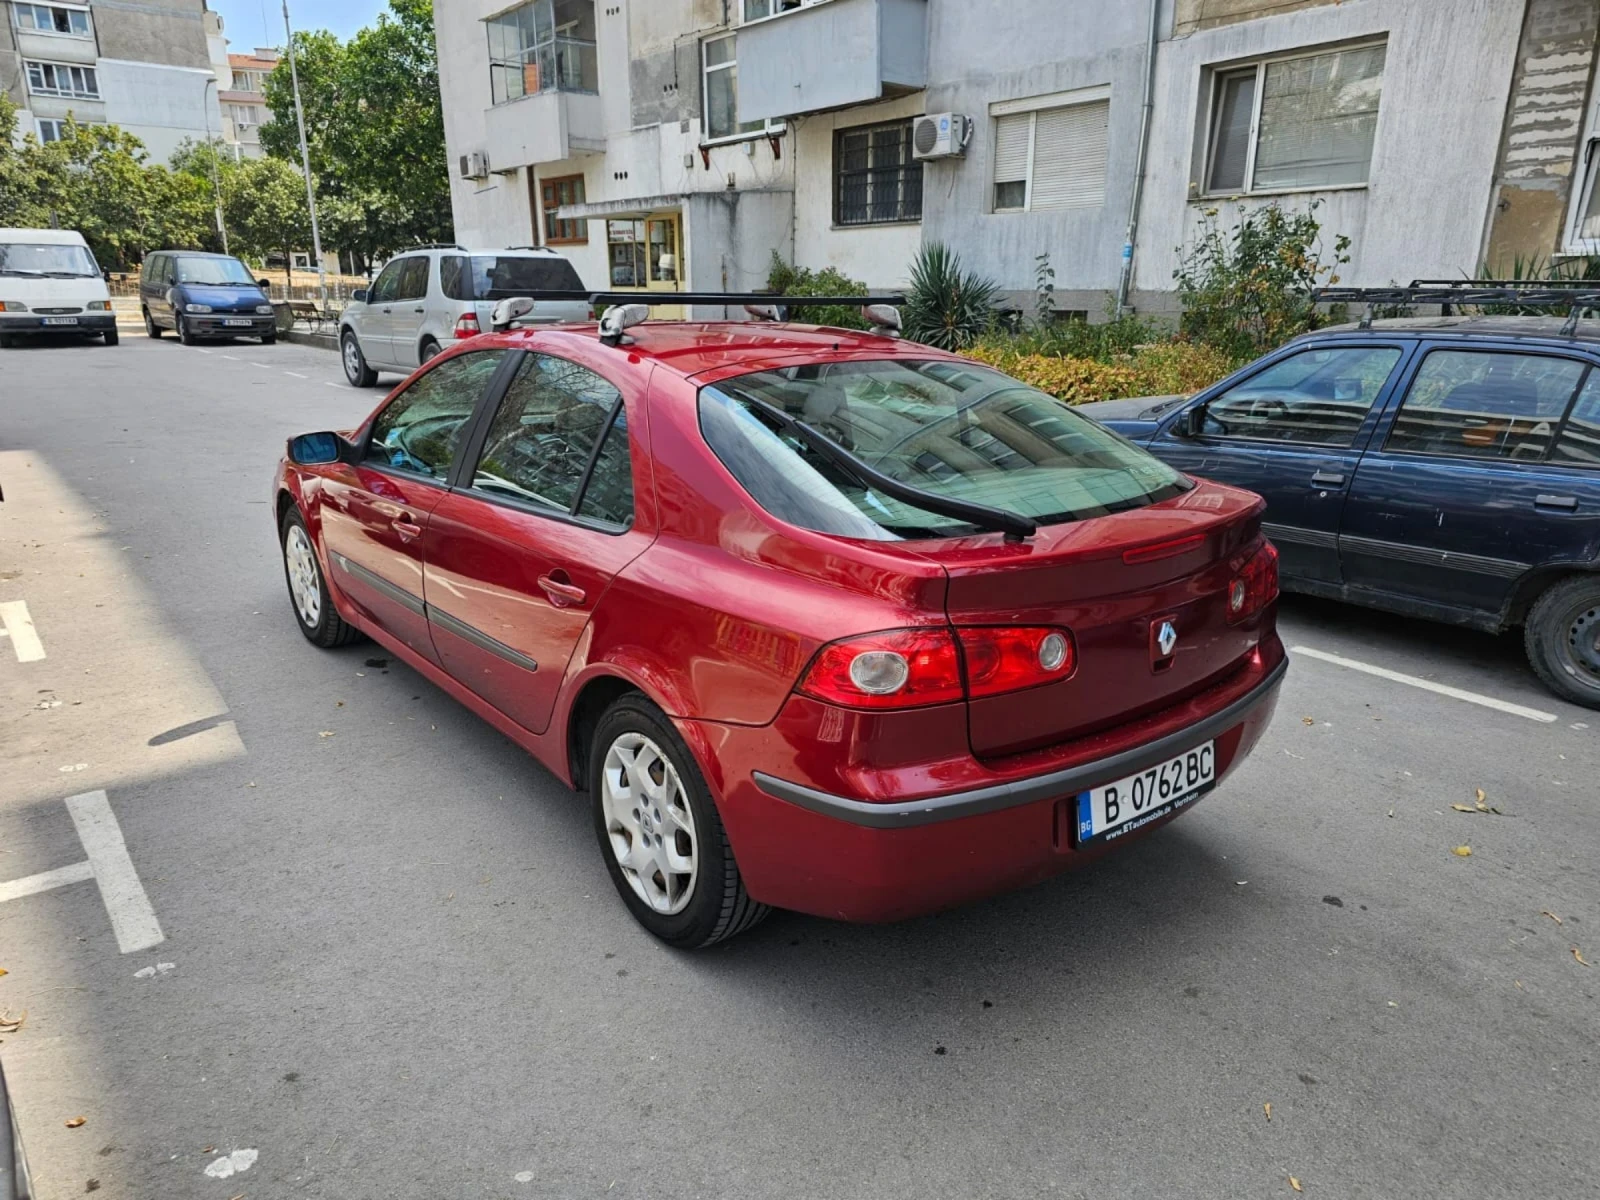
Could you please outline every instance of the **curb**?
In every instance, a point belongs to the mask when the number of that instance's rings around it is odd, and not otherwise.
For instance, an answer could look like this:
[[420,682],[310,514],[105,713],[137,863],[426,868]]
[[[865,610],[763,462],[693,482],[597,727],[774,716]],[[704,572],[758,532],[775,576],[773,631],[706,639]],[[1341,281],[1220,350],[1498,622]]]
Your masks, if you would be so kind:
[[292,344],[303,345],[331,352],[338,352],[338,341],[332,334],[310,333],[296,331],[288,331],[279,333],[279,340],[288,342]]

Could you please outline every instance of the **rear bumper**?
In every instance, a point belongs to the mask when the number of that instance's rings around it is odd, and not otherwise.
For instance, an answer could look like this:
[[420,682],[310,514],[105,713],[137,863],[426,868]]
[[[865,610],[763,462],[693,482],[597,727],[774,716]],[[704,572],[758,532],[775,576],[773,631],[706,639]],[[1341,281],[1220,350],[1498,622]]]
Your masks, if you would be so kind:
[[0,315],[0,332],[11,334],[67,334],[102,333],[116,328],[116,314],[112,312],[83,312],[59,320],[71,319],[73,324],[45,324],[52,318],[31,313]]
[[[751,896],[774,906],[850,921],[895,921],[1030,884],[1092,861],[1143,836],[1192,807],[1191,803],[1112,841],[1080,849],[1072,845],[1077,795],[1086,789],[1136,773],[1211,739],[1216,742],[1218,785],[1245,759],[1271,720],[1288,662],[1274,638],[1275,657],[1260,656],[1238,675],[1182,704],[1086,742],[1095,744],[1067,765],[902,800],[872,801],[845,796],[755,768],[739,774],[740,763],[772,763],[785,757],[771,744],[772,727],[720,737],[714,752],[723,773],[721,813]],[[1109,743],[1110,753],[1094,752]]]

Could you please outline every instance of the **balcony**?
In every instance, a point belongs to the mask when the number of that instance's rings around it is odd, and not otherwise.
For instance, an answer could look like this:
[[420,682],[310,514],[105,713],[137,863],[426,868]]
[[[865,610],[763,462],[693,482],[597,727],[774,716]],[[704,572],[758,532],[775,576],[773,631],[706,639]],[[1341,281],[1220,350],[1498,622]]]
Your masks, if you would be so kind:
[[927,0],[826,0],[741,26],[738,32],[738,111],[741,121],[769,120],[851,106],[914,92],[925,87],[928,43]]
[[539,163],[562,161],[579,154],[602,153],[605,147],[605,126],[600,97],[597,93],[550,88],[531,92],[492,106],[485,113],[486,150],[493,170],[504,170]]

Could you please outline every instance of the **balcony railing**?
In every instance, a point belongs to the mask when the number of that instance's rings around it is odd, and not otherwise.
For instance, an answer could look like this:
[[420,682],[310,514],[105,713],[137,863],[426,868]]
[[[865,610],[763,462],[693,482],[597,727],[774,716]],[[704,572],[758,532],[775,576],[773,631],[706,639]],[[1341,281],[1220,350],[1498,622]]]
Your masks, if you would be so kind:
[[558,37],[530,48],[511,58],[494,60],[490,64],[493,104],[499,104],[543,92],[557,91],[587,93],[598,93],[597,51],[595,41],[564,37]]

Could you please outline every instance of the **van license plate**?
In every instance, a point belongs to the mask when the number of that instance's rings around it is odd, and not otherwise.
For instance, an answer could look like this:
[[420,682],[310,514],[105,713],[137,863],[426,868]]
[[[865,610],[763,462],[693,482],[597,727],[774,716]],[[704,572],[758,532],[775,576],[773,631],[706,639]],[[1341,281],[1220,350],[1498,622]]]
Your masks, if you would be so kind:
[[1182,808],[1196,800],[1215,784],[1215,742],[1207,742],[1145,771],[1080,793],[1078,797],[1075,845],[1080,847],[1093,843],[1112,840]]
[[78,317],[45,317],[41,319],[44,326],[75,326],[79,324]]
[[228,327],[249,327],[255,323],[248,319],[224,319],[223,324]]

